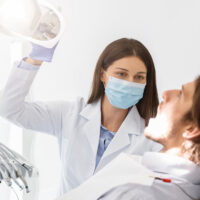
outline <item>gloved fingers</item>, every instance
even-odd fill
[[[30,58],[41,61],[50,62],[51,62],[53,58],[54,52],[59,42],[56,44],[51,48],[48,48],[32,43],[31,42],[32,46],[32,50],[30,54],[29,55]]]
[[[48,50],[52,49],[50,50],[55,50],[55,49],[57,46],[59,42],[58,42],[51,48],[44,47],[40,45],[36,44],[32,42],[31,41],[32,48],[39,49],[43,50],[43,51]]]

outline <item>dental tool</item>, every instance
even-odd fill
[[[5,144],[0,143],[0,183],[3,182],[5,182],[7,186],[12,187],[13,183],[21,190],[25,190],[27,194],[28,192],[29,194],[30,190],[28,183],[26,179],[27,177],[31,178],[32,177],[38,176],[38,173],[34,166],[27,161],[19,154],[13,151],[4,145]]]

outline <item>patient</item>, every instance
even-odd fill
[[[120,164],[113,167],[105,167],[102,171],[107,169],[110,170],[108,174],[119,168],[117,175],[113,175],[113,180],[109,181],[107,176],[103,177],[99,182],[98,173],[92,177],[89,181],[67,195],[60,199],[65,200],[72,199],[97,200],[187,200],[191,199],[200,200],[200,76],[194,81],[183,85],[181,90],[171,90],[163,92],[163,99],[158,108],[158,113],[156,118],[150,120],[149,126],[145,129],[145,136],[163,145],[162,152],[148,152],[144,154],[141,161],[142,165],[151,172],[159,173],[161,178],[154,178],[150,184],[129,183],[132,181],[127,181],[122,184],[120,181],[116,184],[117,179],[119,177],[127,176],[127,172],[120,165],[127,165],[124,161]],[[102,190],[106,182],[108,186],[108,182],[115,185],[111,190]],[[129,172],[130,176],[135,173],[138,175],[139,171]],[[102,192],[96,196],[91,194],[98,193],[99,188]]]
[[[145,166],[153,171],[161,173],[165,175],[169,178],[169,182],[164,182],[161,180],[155,180],[151,186],[143,186],[135,184],[126,184],[113,189],[102,195],[99,200],[143,200],[172,200],[174,199],[179,200],[200,199],[200,76],[198,79],[192,82],[183,85],[181,90],[175,90],[165,91],[163,94],[163,99],[158,108],[158,113],[155,119],[151,120],[149,125],[145,130],[145,136],[160,143],[164,146],[162,153],[148,153],[143,157],[142,162]]]

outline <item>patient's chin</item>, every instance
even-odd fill
[[[148,126],[145,128],[144,133],[144,134],[147,138],[160,143],[163,139],[166,131],[167,131],[168,126],[167,122],[166,117],[162,115],[157,115],[159,116],[155,116],[157,117],[155,118],[150,119]]]
[[[153,133],[148,131],[148,129],[145,129],[144,133],[145,137],[156,142],[160,142],[160,137],[156,136],[157,135]]]

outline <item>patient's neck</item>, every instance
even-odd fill
[[[172,155],[177,156],[184,158],[188,160],[190,160],[190,158],[186,152],[184,153],[181,147],[177,147],[169,148],[168,149],[164,147],[161,152],[164,153]]]
[[[167,146],[170,144],[168,144],[169,142],[165,144],[163,144],[163,149],[160,151],[163,153],[169,154],[171,155],[178,156],[191,161],[195,163],[196,163],[194,159],[194,144],[193,142],[189,140],[186,140],[180,144],[179,143],[171,145],[172,146]]]
[[[170,139],[170,137],[168,140],[163,143],[163,147],[162,152],[165,153],[172,155],[181,157],[185,157],[183,151],[182,146],[184,142],[183,139],[178,138],[174,138]]]
[[[179,147],[167,148],[164,147],[162,150],[162,153],[165,153],[173,155],[180,156],[182,157],[183,156]]]

